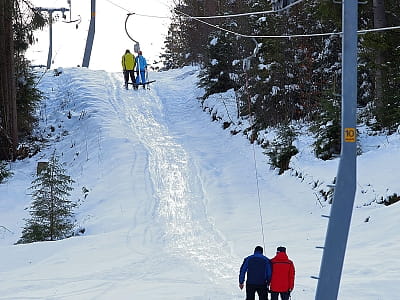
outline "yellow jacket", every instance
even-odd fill
[[[123,70],[134,70],[136,64],[135,60],[135,56],[131,53],[127,53],[122,56],[122,66]]]

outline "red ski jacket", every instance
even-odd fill
[[[274,292],[287,292],[293,290],[294,286],[295,270],[293,262],[289,260],[287,254],[284,252],[278,252],[276,256],[271,260],[272,266],[272,274],[270,286],[270,290]]]

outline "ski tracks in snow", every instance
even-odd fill
[[[152,213],[155,225],[160,225],[163,230],[161,236],[166,247],[165,251],[173,256],[189,259],[209,274],[210,280],[224,285],[236,283],[237,266],[233,264],[237,260],[230,256],[229,246],[212,224],[207,216],[203,189],[199,177],[199,172],[191,160],[190,153],[180,144],[176,140],[169,130],[167,122],[165,118],[162,97],[187,97],[188,91],[181,89],[175,85],[174,93],[163,93],[175,83],[167,78],[158,80],[151,90],[123,90],[121,79],[118,74],[110,74],[110,79],[113,85],[114,95],[110,97],[112,106],[131,129],[130,134],[136,136],[148,151],[148,170],[153,186],[153,195],[149,195],[155,202]],[[176,108],[178,112],[181,108],[178,102]]]

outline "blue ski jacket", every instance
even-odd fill
[[[146,60],[142,55],[138,55],[136,58],[136,65],[137,71],[143,71],[147,68],[147,64]]]
[[[272,274],[271,264],[270,260],[260,252],[255,252],[254,254],[249,256],[245,258],[240,269],[239,279],[239,283],[243,285],[245,278],[246,271],[247,273],[247,278],[246,283],[249,284],[260,285],[269,284],[271,279],[271,272]]]

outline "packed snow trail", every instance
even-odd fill
[[[151,90],[121,90],[121,80],[119,74],[113,74],[111,80],[115,89],[115,96],[111,98],[112,104],[120,116],[127,121],[132,130],[130,134],[135,134],[147,149],[149,154],[149,167],[150,177],[153,183],[155,207],[154,216],[156,223],[163,226],[166,245],[166,250],[177,257],[186,257],[196,262],[209,273],[212,280],[217,282],[226,279],[235,282],[237,269],[237,260],[230,256],[229,246],[214,228],[207,216],[203,189],[197,173],[198,171],[191,161],[189,154],[176,140],[170,133],[163,111],[162,97],[174,83],[172,79],[165,78],[158,81],[159,85],[152,86]],[[186,99],[188,90],[180,90],[181,94],[174,90],[174,99]],[[180,105],[180,101],[176,101],[176,106]],[[177,107],[177,111],[181,110]]]
[[[110,74],[109,100],[114,112],[128,128],[124,131],[128,138],[138,139],[148,151],[148,176],[152,183],[152,197],[153,205],[146,205],[154,210],[151,214],[154,219],[152,226],[160,228],[160,234],[167,253],[173,257],[189,260],[208,274],[209,280],[230,290],[228,298],[232,299],[236,296],[242,297],[237,288],[237,272],[239,259],[232,256],[230,247],[213,225],[207,215],[203,188],[197,173],[199,172],[191,160],[190,155],[169,131],[168,125],[164,113],[165,108],[161,97],[167,94],[167,99],[184,99],[183,104],[188,104],[186,100],[189,96],[196,100],[195,95],[190,95],[186,89],[174,90],[173,95],[166,93],[174,83],[175,79],[162,78],[157,80],[158,84],[152,86],[151,90],[140,89],[136,91],[121,89],[122,83],[120,74]],[[175,106],[182,106],[182,100],[174,102]],[[174,107],[178,112],[183,107]]]

